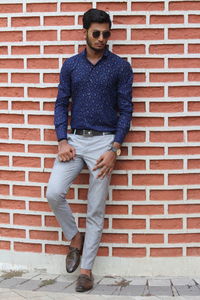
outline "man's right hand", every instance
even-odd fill
[[[68,161],[72,159],[74,159],[74,158],[76,154],[75,148],[67,143],[67,140],[61,140],[58,145],[58,157],[59,161],[64,161],[62,162]]]

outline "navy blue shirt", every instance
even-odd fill
[[[86,49],[79,54],[73,56],[66,60],[61,68],[60,77],[60,82],[58,86],[58,93],[55,105],[54,123],[58,140],[67,139],[68,113],[69,99],[72,98],[71,115],[71,122],[70,124],[72,129],[90,129],[100,131],[114,131],[115,135],[114,142],[122,143],[130,127],[130,123],[132,115],[132,88],[133,74],[131,66],[128,62],[106,49],[101,59],[94,65],[86,58]]]

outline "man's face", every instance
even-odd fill
[[[102,51],[105,47],[109,38],[110,37],[107,37],[109,30],[110,32],[109,24],[107,23],[92,23],[89,29],[87,30],[85,30],[85,34],[87,45],[92,49],[96,51]],[[94,37],[95,35],[98,36],[98,37]],[[99,36],[98,35],[98,33],[100,33]]]

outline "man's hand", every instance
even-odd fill
[[[99,157],[99,158],[96,163],[95,168],[94,166],[93,170],[97,170],[97,169],[101,168],[101,171],[98,173],[97,178],[103,179],[105,176],[106,175],[110,175],[112,171],[114,168],[115,163],[116,159],[116,154],[112,151],[108,151]]]
[[[67,143],[67,140],[61,140],[58,145],[58,157],[59,161],[64,161],[62,162],[68,161],[72,159],[74,159],[74,158],[76,154],[75,148]]]

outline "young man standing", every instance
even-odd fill
[[[92,267],[98,250],[103,228],[105,205],[111,174],[115,164],[116,158],[120,153],[120,147],[129,129],[132,115],[132,84],[133,76],[132,69],[129,63],[108,50],[106,45],[110,35],[111,23],[109,15],[105,12],[97,9],[91,9],[83,15],[83,28],[86,41],[86,49],[79,54],[73,56],[65,61],[62,67],[60,75],[60,82],[55,107],[55,127],[58,140],[58,156],[55,161],[48,185],[47,192],[47,199],[60,225],[67,240],[71,241],[66,259],[66,269],[70,273],[76,270],[79,265],[82,253],[80,274],[77,281],[76,291],[83,292],[93,287]],[[83,168],[85,162],[90,172],[85,237],[79,232],[70,208],[65,198],[70,185]],[[69,97],[72,99],[71,118],[71,134],[67,133]]]

